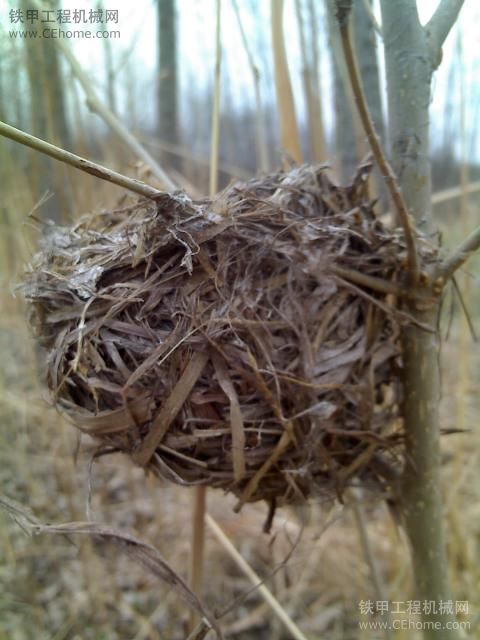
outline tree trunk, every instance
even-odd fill
[[[45,46],[41,40],[26,38],[24,44],[24,53],[29,82],[31,129],[32,134],[44,139],[48,137],[48,103],[46,99],[44,54]],[[40,195],[49,189],[53,189],[53,168],[50,160],[37,154],[32,154],[29,158],[31,180],[33,193]],[[60,213],[57,199],[53,196],[41,207],[41,215],[45,218],[59,222]],[[28,0],[23,0],[22,9],[26,11],[29,6]]]
[[[439,467],[439,412],[440,388],[438,350],[438,335],[410,325],[403,334],[405,397],[403,411],[406,435],[407,462],[403,480],[402,505],[407,533],[411,544],[416,587],[416,599],[423,601],[435,601],[436,606],[451,599],[445,538]],[[448,32],[437,34],[420,24],[415,0],[381,0],[388,92],[389,127],[392,160],[407,205],[418,226],[429,233],[435,229],[431,209],[431,179],[429,149],[429,106],[432,74],[439,61],[441,45]],[[457,631],[446,629],[445,625],[456,620],[453,614],[433,612],[424,614],[424,622],[441,624],[442,632],[425,626],[425,638],[448,640],[460,637]],[[437,303],[426,310],[413,307],[409,310],[418,320],[435,328],[439,311]],[[445,0],[440,5],[456,4]],[[452,16],[450,27],[456,16]]]
[[[318,35],[316,27],[316,21],[315,8],[311,2],[308,7],[309,15],[306,22],[310,26],[308,39],[306,32],[301,0],[296,0],[295,4],[301,49],[302,63],[302,72],[305,98],[307,110],[310,157],[313,162],[327,162],[327,157],[323,121],[322,107],[318,82],[319,64]]]
[[[419,227],[429,231],[433,231],[433,219],[431,213],[431,177],[429,147],[429,107],[432,75],[433,69],[424,31],[419,21],[415,0],[403,0],[393,3],[388,0],[381,0],[388,95],[389,129],[392,162],[406,201]]]
[[[350,179],[361,157],[366,150],[366,145],[361,145],[365,137],[360,126],[342,52],[335,15],[335,0],[326,0],[326,6],[330,47],[332,61],[335,122],[335,164],[337,168],[339,179],[344,183]]]
[[[10,110],[6,109],[10,122],[15,126],[21,129],[27,128],[28,115],[26,114],[25,101],[23,98],[21,76],[18,72],[19,65],[24,63],[23,53],[19,44],[12,38],[10,43],[12,59],[7,72],[9,91],[9,104],[7,105]]]
[[[57,47],[46,39],[43,39],[43,55],[46,98],[47,100],[47,115],[49,119],[49,128],[52,132],[54,138],[52,142],[57,144],[63,148],[71,149],[71,136],[67,116],[63,74],[61,70],[59,57]],[[55,0],[50,2],[48,6],[56,9],[58,4]]]
[[[177,45],[176,22],[175,0],[158,0],[158,92],[157,96],[158,104],[158,133],[159,139],[174,144],[178,142],[177,67]]]
[[[24,42],[24,52],[29,80],[31,116],[31,127],[33,135],[40,137],[67,149],[71,147],[71,139],[66,114],[64,94],[64,85],[59,62],[57,48],[50,39],[40,39],[26,38]],[[41,194],[49,189],[53,189],[53,195],[42,207],[42,215],[59,223],[61,217],[61,211],[70,209],[70,191],[66,185],[64,167],[55,170],[50,160],[34,155],[31,159],[31,170],[35,193]],[[32,8],[28,1],[23,0],[21,8],[25,11]],[[55,1],[45,4],[52,10],[56,8]]]
[[[377,55],[376,39],[374,26],[365,6],[365,2],[370,0],[358,0],[353,3],[353,30],[355,50],[360,75],[371,117],[378,135],[383,142],[385,139],[385,131],[380,88],[380,78]]]
[[[274,64],[276,97],[280,123],[281,143],[284,151],[288,153],[295,162],[302,163],[303,159],[299,130],[296,116],[294,98],[290,79],[283,26],[283,18],[284,0],[271,0],[271,25],[272,47]]]
[[[103,38],[102,41],[105,63],[106,84],[107,92],[107,101],[109,110],[114,114],[118,116],[116,88],[116,77],[114,62],[114,57],[112,47],[112,40],[108,38]],[[99,10],[105,13],[105,5],[104,0],[98,0],[96,5]],[[104,28],[101,23],[98,28],[99,32]]]
[[[366,99],[375,129],[383,144],[385,144],[385,132],[380,85],[380,77],[378,64],[376,38],[374,26],[365,4],[371,0],[358,0],[353,3],[353,32],[356,57]],[[374,182],[376,195],[380,197],[383,209],[386,210],[387,198],[387,192],[383,179],[378,169],[374,173]]]

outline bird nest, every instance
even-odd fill
[[[28,270],[25,287],[32,327],[48,355],[48,384],[57,407],[82,431],[99,440],[101,452],[122,452],[153,473],[181,485],[206,485],[235,493],[239,507],[246,502],[264,499],[273,504],[300,502],[313,495],[339,496],[352,481],[373,489],[388,490],[404,458],[399,405],[402,396],[400,326],[410,321],[394,291],[396,282],[404,280],[405,248],[401,233],[388,231],[375,217],[367,189],[369,165],[361,166],[350,186],[340,187],[330,181],[324,167],[303,166],[231,186],[214,198],[194,203],[182,193],[160,195],[156,201],[141,201],[129,207],[82,217],[74,226],[53,228]]]

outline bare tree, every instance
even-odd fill
[[[380,80],[374,19],[372,12],[371,0],[358,0],[353,3],[353,31],[355,51],[367,103],[377,133],[382,141],[385,141],[385,131],[381,97]],[[386,204],[387,198],[385,184],[377,170],[374,174],[374,181],[376,194],[381,197],[382,204]]]
[[[158,22],[158,92],[157,96],[158,104],[158,133],[160,140],[173,143],[178,143],[177,67],[177,36],[175,0],[158,0],[157,8]]]
[[[318,80],[319,70],[319,59],[318,36],[316,25],[317,21],[314,4],[310,2],[308,6],[309,15],[306,22],[303,13],[302,0],[296,0],[295,4],[297,17],[302,59],[302,73],[308,120],[308,127],[310,154],[311,159],[316,162],[326,162],[327,156],[323,120],[322,105]],[[310,26],[307,34],[305,22]]]
[[[461,8],[464,0],[442,0],[430,21],[424,27],[420,24],[415,0],[381,1],[388,93],[389,123],[392,161],[407,205],[418,226],[429,233],[434,233],[435,225],[431,205],[431,175],[429,141],[429,110],[432,76],[441,61],[443,43]],[[437,335],[412,326],[405,330],[403,338],[405,401],[403,407],[407,440],[408,461],[403,486],[405,521],[411,543],[418,598],[438,601],[451,599],[449,586],[439,469],[439,412],[440,388]],[[411,309],[418,320],[431,326],[436,326],[439,310],[438,303]],[[457,632],[444,630],[441,638],[457,638]],[[426,637],[438,637],[438,633],[425,631]],[[443,615],[442,622],[449,616]],[[436,617],[432,614],[427,619]]]
[[[353,173],[364,150],[359,148],[358,128],[358,118],[354,108],[354,101],[348,79],[338,34],[338,30],[335,20],[335,0],[325,0],[326,8],[332,66],[335,125],[335,156],[339,178],[344,182],[348,181]]]
[[[383,118],[380,84],[380,78],[378,62],[375,29],[372,16],[367,9],[370,4],[370,0],[358,0],[353,3],[353,31],[355,50],[359,71],[362,81],[369,110],[377,133],[381,140],[385,140],[384,116]]]
[[[24,42],[24,52],[29,81],[30,93],[30,102],[31,126],[33,134],[47,138],[64,147],[69,148],[71,144],[68,122],[66,114],[63,78],[59,62],[57,49],[50,39],[42,39],[26,38]],[[32,179],[37,182],[35,191],[39,192],[53,189],[55,195],[45,203],[42,208],[44,215],[57,221],[60,219],[60,211],[69,207],[68,189],[64,186],[63,173],[56,174],[50,163],[41,157],[32,157]],[[22,0],[22,10],[26,12],[32,8],[27,0]],[[50,10],[54,10],[56,6],[55,1],[51,0],[46,6]]]
[[[476,229],[451,255],[427,272],[419,272],[411,220],[434,240],[435,223],[431,207],[431,170],[429,152],[429,109],[432,77],[441,60],[443,43],[459,13],[464,0],[442,0],[428,24],[422,27],[418,16],[416,0],[381,0],[388,94],[389,128],[394,172],[386,160],[371,121],[355,62],[348,29],[352,0],[336,0],[337,14],[347,66],[362,121],[375,157],[386,180],[406,237],[408,248],[408,279],[411,295],[406,303],[416,323],[404,328],[402,335],[404,398],[402,409],[406,442],[406,460],[400,495],[402,512],[411,547],[417,600],[438,603],[451,601],[440,480],[439,413],[440,387],[437,328],[441,295],[445,283],[480,245],[480,228]],[[424,610],[424,638],[448,640],[461,637],[455,628],[453,611]]]
[[[102,40],[105,62],[106,86],[108,107],[112,113],[117,114],[118,111],[117,106],[116,83],[116,70],[114,64],[114,59],[112,47],[112,42],[110,38],[103,38]],[[97,5],[97,9],[104,13],[105,9],[104,2],[103,0],[98,0]]]

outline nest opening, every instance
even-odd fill
[[[54,228],[31,264],[24,287],[32,328],[47,353],[47,381],[57,407],[81,430],[99,440],[102,451],[123,452],[159,476],[182,485],[206,485],[235,493],[239,504],[264,499],[274,504],[301,502],[313,495],[338,496],[353,481],[373,490],[387,491],[404,460],[399,404],[402,396],[400,328],[408,319],[395,295],[346,278],[348,272],[394,284],[403,278],[405,250],[402,234],[387,230],[375,217],[367,186],[370,165],[360,166],[351,185],[342,188],[331,182],[324,167],[302,166],[231,186],[211,200],[194,202],[182,193],[165,194],[156,201],[141,201],[123,209],[83,216],[72,228]]]

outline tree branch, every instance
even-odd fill
[[[468,307],[466,303],[459,285],[458,284],[457,279],[454,274],[451,279],[454,289],[459,301],[469,329],[470,331],[471,337],[474,342],[478,342],[478,339],[473,321],[472,320]]]
[[[247,35],[244,28],[237,0],[232,0],[233,7],[235,14],[242,42],[248,61],[252,76],[255,95],[255,108],[256,144],[258,165],[261,171],[267,173],[269,164],[268,153],[268,145],[266,137],[266,131],[264,114],[262,109],[261,78],[260,71],[254,60]]]
[[[213,103],[211,127],[210,171],[209,188],[209,195],[212,197],[218,189],[218,167],[219,155],[220,133],[220,108],[221,86],[221,68],[222,54],[221,31],[221,1],[217,0],[216,13],[216,34],[215,41],[216,45],[215,60],[214,82]]]
[[[384,294],[391,294],[400,297],[413,297],[411,289],[403,288],[392,282],[373,276],[339,266],[334,265],[329,268],[330,272],[343,279]]]
[[[440,264],[437,270],[436,275],[437,278],[442,278],[446,281],[453,276],[458,269],[478,250],[480,249],[480,225]]]
[[[67,151],[15,128],[0,121],[0,135],[8,138],[85,172],[93,176],[117,185],[143,196],[151,199],[155,199],[164,192],[135,179],[120,174],[101,165],[88,160],[82,157]]]
[[[411,287],[417,283],[418,275],[418,262],[415,237],[407,207],[392,168],[386,158],[375,130],[368,108],[358,72],[352,47],[349,29],[349,18],[352,6],[352,0],[336,0],[337,15],[336,15],[340,30],[342,44],[350,80],[360,118],[376,161],[397,211],[399,220],[403,228],[407,247],[409,280]]]
[[[381,26],[377,20],[372,7],[370,0],[363,0],[364,6],[367,13],[375,31],[383,39],[383,32]]]
[[[234,546],[215,520],[207,512],[206,517],[206,523],[212,533],[245,576],[250,580],[254,587],[269,606],[278,619],[282,622],[291,635],[289,636],[295,640],[308,640],[276,598],[265,585],[264,582],[246,561]]]
[[[441,0],[434,14],[424,28],[426,34],[428,39],[432,57],[432,62],[435,69],[441,62],[441,51],[443,44],[458,16],[459,12],[465,0]]]

